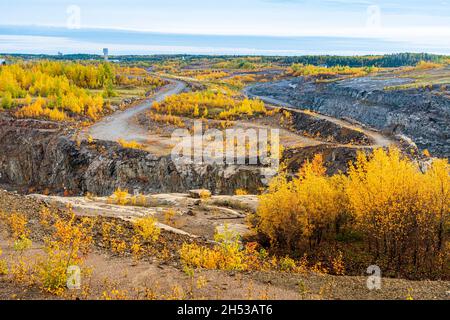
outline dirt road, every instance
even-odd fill
[[[150,132],[136,121],[137,116],[150,108],[153,102],[157,101],[161,101],[168,96],[181,93],[187,86],[185,79],[165,78],[170,84],[165,87],[153,96],[136,106],[109,116],[87,129],[85,134],[91,136],[95,139],[102,140],[116,141],[122,139],[129,141],[132,140],[144,145],[148,151],[158,155],[165,155],[173,146],[169,139]],[[343,127],[363,132],[375,142],[371,147],[384,147],[394,143],[393,140],[378,132],[347,121],[320,114],[314,114],[317,118],[329,121]],[[305,112],[287,102],[269,97],[259,96],[249,93],[249,86],[243,92],[246,96],[258,98],[269,104],[277,105],[294,112]],[[292,141],[303,146],[323,144],[324,142],[309,138],[299,136]],[[360,148],[361,146],[354,145],[355,148]]]
[[[116,141],[119,139],[124,139],[128,141],[133,140],[145,144],[149,138],[148,131],[136,124],[136,122],[131,120],[139,114],[149,109],[154,102],[160,102],[168,96],[180,93],[186,88],[185,82],[169,79],[164,79],[170,83],[152,97],[148,99],[136,106],[128,109],[121,112],[117,112],[110,116],[104,119],[87,129],[87,134],[91,136],[95,139],[102,140]]]
[[[352,123],[348,121],[316,113],[313,114],[318,118],[329,121],[338,125],[352,130],[361,131],[373,140],[374,144],[368,147],[376,148],[381,147],[385,147],[396,143],[394,140],[384,135],[379,132],[374,130],[368,129],[357,124]],[[252,87],[250,86],[243,90],[243,93],[249,97],[258,98],[266,103],[275,105],[294,112],[305,112],[297,107],[287,102],[276,99],[271,97],[255,95],[250,93],[249,90]],[[307,114],[311,115],[310,113]]]

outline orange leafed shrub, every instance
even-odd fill
[[[288,71],[291,74],[295,76],[333,76],[337,75],[360,76],[364,76],[368,74],[373,72],[377,72],[379,69],[375,67],[359,67],[339,66],[335,66],[331,67],[310,65],[298,64],[293,64]]]
[[[429,169],[423,174],[416,165],[402,156],[397,149],[391,149],[388,153],[380,149],[369,156],[359,155],[357,163],[351,166],[346,191],[349,207],[356,221],[356,228],[364,234],[372,250],[376,255],[384,254],[399,266],[406,262],[413,264],[416,268],[444,259],[445,250],[450,222],[450,167],[447,160],[435,160]]]
[[[176,116],[163,114],[158,114],[150,111],[149,116],[152,121],[154,121],[160,123],[170,124],[179,127],[184,127],[185,125],[183,121],[180,117]]]
[[[16,112],[16,116],[22,118],[44,118],[55,121],[62,121],[67,120],[66,114],[62,111],[56,108],[53,109],[45,108],[45,103],[43,99],[39,98],[34,103],[29,105],[22,108]]]
[[[291,249],[299,248],[306,240],[310,243],[317,245],[327,238],[331,238],[335,229],[335,225],[338,219],[345,211],[341,201],[342,195],[342,185],[345,178],[339,174],[331,178],[325,175],[325,170],[321,156],[317,155],[312,162],[306,162],[296,179],[289,181],[287,175],[283,173],[272,180],[267,193],[260,196],[260,204],[258,208],[258,231],[267,237],[273,246],[284,247]]]
[[[141,150],[144,149],[144,146],[140,144],[135,141],[127,141],[123,139],[119,139],[118,142],[123,148],[137,149]]]
[[[230,94],[208,90],[185,93],[168,97],[161,103],[155,102],[152,107],[153,115],[156,119],[155,113],[173,116],[182,116],[198,118],[210,118],[224,120],[239,118],[241,116],[251,116],[255,114],[265,114],[267,111],[263,102],[256,99],[248,99],[238,100]]]
[[[296,178],[290,181],[284,173],[273,179],[266,194],[260,195],[260,203],[257,213],[257,229],[262,236],[268,239],[273,246],[294,251],[320,245],[324,240],[331,242],[338,238],[342,230],[351,230],[360,234],[367,248],[367,252],[376,259],[384,256],[384,261],[391,270],[400,272],[412,267],[416,273],[438,273],[442,271],[449,259],[448,252],[450,220],[450,167],[446,159],[435,160],[429,169],[423,173],[416,164],[401,155],[399,150],[393,148],[388,151],[377,149],[371,155],[359,154],[356,162],[350,166],[348,176],[338,174],[330,177],[326,176],[320,155],[316,156],[314,160],[305,164]]]
[[[443,64],[436,63],[429,61],[419,61],[415,67],[415,69],[420,70],[426,70],[438,68],[443,67]]]

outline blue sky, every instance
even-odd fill
[[[0,0],[0,52],[31,52],[38,53],[73,52],[98,52],[104,45],[119,53],[164,53],[291,54],[323,53],[336,54],[388,53],[395,52],[426,52],[450,54],[450,0],[237,0]],[[168,34],[215,35],[215,38],[189,37],[181,38],[167,37],[161,40],[158,36],[136,35],[135,30]],[[264,40],[260,38],[221,38],[216,35],[247,36],[297,37],[297,40]],[[116,34],[97,33],[89,29],[114,29]],[[53,32],[35,26],[59,27],[62,31]],[[27,29],[12,30],[10,26],[27,26]],[[80,35],[73,32],[74,28],[88,31]],[[141,39],[139,43],[130,43],[137,37]],[[127,30],[126,34],[115,29]],[[315,41],[307,40],[314,37]]]
[[[407,37],[416,31],[425,35],[439,34],[446,35],[450,26],[450,0],[413,0],[407,1],[391,0],[265,0],[100,0],[0,0],[0,25],[41,25],[66,26],[68,19],[67,8],[71,5],[79,6],[81,14],[81,27],[87,28],[94,27],[131,29],[175,33],[216,34],[286,35],[333,35],[358,36],[362,35]]]

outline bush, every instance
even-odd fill
[[[339,222],[346,211],[341,200],[344,196],[342,192],[345,178],[341,175],[337,175],[331,178],[326,176],[321,155],[317,155],[312,162],[307,161],[300,171],[298,178],[289,181],[287,175],[283,173],[272,180],[267,193],[260,196],[260,203],[257,211],[258,223],[257,230],[269,240],[271,245],[280,248],[291,250],[300,249],[306,242],[311,247],[318,245],[325,239],[332,239],[335,235]]]
[[[157,221],[156,218],[149,216],[150,217],[141,218],[134,222],[134,226],[137,234],[141,236],[145,241],[156,242],[159,238],[161,230],[157,225]]]
[[[217,244],[212,248],[201,246],[197,244],[190,244],[184,243],[179,252],[181,260],[186,267],[225,270],[246,270],[247,268],[245,251],[241,250],[240,247],[239,237],[233,232],[226,227],[222,233],[216,233],[215,238]]]
[[[348,176],[338,174],[327,178],[320,156],[316,156],[312,162],[306,162],[295,179],[289,181],[285,173],[274,178],[267,193],[260,196],[260,204],[256,214],[257,228],[260,235],[269,240],[272,246],[296,253],[307,248],[312,249],[319,246],[324,242],[333,242],[337,239],[345,238],[346,234],[356,234],[360,236],[372,261],[383,261],[385,267],[398,273],[438,275],[445,271],[448,260],[448,243],[450,207],[450,168],[447,160],[435,160],[426,172],[421,172],[417,164],[402,156],[399,150],[392,148],[388,151],[377,149],[371,155],[359,154],[356,162],[350,166]]]
[[[123,190],[120,188],[119,188],[115,190],[112,196],[108,198],[108,201],[118,205],[127,205],[130,201],[130,195],[128,192],[128,190]]]
[[[13,101],[12,96],[10,92],[6,92],[3,97],[1,101],[1,105],[0,106],[4,109],[8,109],[12,108],[13,105]]]
[[[350,167],[348,183],[346,189],[349,207],[355,219],[355,227],[364,235],[371,253],[376,257],[382,255],[388,258],[390,263],[395,265],[396,271],[405,264],[414,266],[416,271],[421,267],[439,266],[443,268],[442,262],[445,257],[446,230],[448,230],[450,209],[450,182],[449,178],[450,168],[447,160],[435,160],[429,169],[424,173],[420,171],[416,164],[407,159],[402,157],[398,150],[392,148],[388,153],[378,148],[370,157],[360,154],[356,163]]]
[[[140,150],[144,149],[144,146],[135,141],[127,141],[123,139],[119,139],[118,142],[123,148],[134,149]]]

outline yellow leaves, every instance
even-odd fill
[[[6,261],[4,261],[1,257],[3,253],[1,247],[0,250],[0,276],[5,275],[7,275],[9,271],[8,269],[8,265],[7,265]]]
[[[43,107],[44,101],[42,98],[38,98],[35,103],[32,104],[24,107],[20,109],[20,110],[16,112],[16,116],[26,118],[24,117],[37,118],[41,116],[42,116],[44,112]]]
[[[246,98],[242,101],[234,105],[233,107],[220,112],[217,118],[222,120],[235,119],[245,115],[250,117],[255,114],[266,114],[267,111],[263,102],[257,99],[253,99],[251,100]]]
[[[148,203],[146,196],[141,194],[136,195],[132,196],[130,200],[130,204],[133,206],[139,206],[143,207],[147,206],[147,201]]]
[[[185,126],[184,122],[183,121],[180,117],[171,115],[159,114],[153,112],[149,112],[149,116],[151,120],[157,122],[161,123],[170,124],[181,128]]]
[[[110,244],[110,245],[112,252],[117,253],[115,254],[121,255],[125,253],[127,249],[127,244],[125,241],[117,239],[111,239]]]
[[[51,109],[48,113],[47,117],[51,120],[54,121],[62,121],[66,120],[66,116],[65,113],[55,108],[56,109]]]
[[[56,108],[50,109],[45,107],[45,102],[42,98],[38,98],[34,103],[29,105],[22,108],[16,112],[16,116],[20,118],[46,118],[53,121],[63,121],[67,119],[66,114],[58,109]]]
[[[83,256],[87,255],[90,251],[93,243],[92,230],[94,226],[94,221],[90,218],[77,218],[74,213],[69,210],[69,217],[61,217],[48,211],[41,212],[41,221],[44,221],[44,227],[49,226],[49,216],[53,222],[51,226],[52,233],[45,240],[45,245],[44,249],[46,254],[37,265],[36,271],[42,290],[57,295],[61,295],[64,291],[66,287],[68,274],[67,271],[68,266],[73,265],[81,267],[83,260]]]
[[[37,267],[37,274],[40,281],[42,290],[49,293],[57,295],[61,295],[64,291],[66,287],[67,279],[67,268],[71,260],[70,254],[68,251],[60,250],[57,248],[53,248],[47,247],[47,254],[44,260],[39,263]]]
[[[205,200],[210,199],[212,195],[210,191],[208,190],[201,190],[200,189],[199,194],[200,199]]]
[[[5,92],[7,93],[4,93],[2,98],[1,99],[0,107],[4,109],[10,109],[12,106],[13,108],[14,101],[13,103],[12,94],[9,92]]]
[[[92,238],[89,234],[93,226],[93,221],[88,218],[84,218],[79,222],[75,224],[75,216],[72,212],[72,216],[69,220],[57,219],[52,227],[54,227],[53,240],[57,242],[59,248],[65,249],[69,249],[69,248],[75,252],[87,253],[92,243]],[[71,258],[78,258],[75,255]]]
[[[342,251],[339,251],[337,256],[333,258],[332,263],[332,267],[335,275],[344,275],[345,273],[345,265]]]
[[[420,70],[427,70],[431,69],[440,68],[444,66],[443,64],[436,63],[429,61],[425,61],[421,60],[423,61],[419,61],[415,67],[415,69]]]
[[[119,188],[115,190],[112,196],[107,199],[112,203],[119,205],[127,205],[130,201],[130,196],[128,192],[128,190]]]
[[[379,71],[379,68],[373,67],[367,67],[369,68],[361,67],[337,66],[332,67],[320,66],[309,65],[299,64],[294,64],[289,68],[288,73],[297,76],[318,76],[322,77],[338,75],[360,76],[364,76],[370,73]]]
[[[235,195],[240,196],[244,195],[248,195],[248,191],[244,189],[236,189],[235,191]]]
[[[113,289],[109,291],[105,291],[102,293],[102,297],[103,299],[108,301],[111,300],[128,300],[129,298],[129,294],[127,290],[120,290],[113,288],[115,289]]]
[[[323,164],[323,158],[322,154],[316,154],[311,162],[308,159],[306,162],[300,170],[299,175],[302,178],[306,178],[310,175],[317,176],[324,176],[326,172],[326,169]]]
[[[268,193],[261,195],[257,215],[259,220],[258,230],[269,238],[273,246],[282,246],[286,245],[290,248],[294,248],[301,244],[305,238],[313,240],[318,244],[325,238],[337,217],[342,213],[343,209],[340,205],[339,196],[338,180],[326,177],[321,156],[316,156],[312,162],[306,162],[299,172],[299,177],[289,182],[284,173],[273,179],[269,186]]]
[[[281,271],[291,271],[295,270],[296,266],[296,264],[294,260],[292,258],[288,257],[284,257],[280,259],[280,267]]]
[[[174,217],[176,216],[177,212],[173,209],[169,209],[164,212],[164,220],[165,224],[172,226],[175,226],[175,222]]]
[[[27,238],[29,236],[30,232],[30,231],[27,227],[28,221],[25,215],[23,214],[17,213],[13,213],[8,216],[8,215],[3,213],[2,215],[6,217],[6,221],[7,225],[9,228],[10,233],[13,239]]]
[[[247,266],[245,262],[245,252],[241,250],[239,240],[236,234],[225,227],[224,233],[215,233],[215,241],[219,243],[212,248],[199,245],[195,243],[191,244],[184,243],[179,251],[181,261],[182,261],[185,266],[195,268],[215,269],[222,270],[246,270]]]
[[[0,92],[5,91],[7,95],[16,98],[24,98],[25,106],[16,113],[18,117],[44,118],[55,121],[62,121],[67,120],[68,116],[64,111],[70,114],[84,115],[92,119],[97,119],[103,109],[104,101],[100,94],[90,94],[86,89],[93,89],[102,87],[105,80],[104,67],[94,65],[84,65],[76,63],[43,61],[45,62],[25,64],[16,64],[0,69]],[[38,96],[37,102],[32,103],[32,96]],[[114,75],[108,74],[109,80]]]
[[[118,142],[123,148],[135,149],[142,150],[145,148],[143,145],[138,143],[139,142],[133,141],[127,141],[123,139],[119,139]]]
[[[416,224],[418,228],[433,228],[433,225],[424,226],[420,222],[422,218],[430,223],[429,219],[448,208],[449,169],[447,160],[436,160],[431,167],[424,175],[417,166],[407,159],[403,158],[398,150],[390,149],[388,153],[379,148],[369,157],[360,155],[355,166],[350,168],[347,192],[350,207],[361,227],[371,231],[371,235],[379,239],[388,234],[398,239],[406,237],[411,227]]]
[[[14,240],[13,248],[16,256],[15,255],[8,271],[14,281],[30,285],[39,285],[43,291],[58,295],[62,294],[66,290],[67,276],[67,270],[68,266],[73,265],[81,266],[83,260],[82,256],[88,253],[92,244],[92,230],[94,222],[91,218],[77,218],[70,210],[68,215],[61,216],[45,207],[39,214],[39,222],[45,231],[43,253],[37,256],[24,255],[24,251],[30,248],[32,243],[28,238],[31,232],[27,229],[28,217],[23,214],[12,214],[8,216],[2,215]],[[5,266],[4,263],[0,262],[0,269]]]
[[[167,97],[162,103],[155,102],[152,107],[152,111],[149,116],[155,121],[162,122],[167,121],[168,123],[175,124],[175,119],[168,118],[164,119],[163,115],[167,117],[182,116],[197,118],[212,118],[222,120],[234,119],[243,116],[251,116],[255,114],[265,114],[267,111],[263,102],[256,99],[244,99],[241,101],[237,100],[231,93],[209,90],[186,93]]]
[[[296,178],[289,181],[284,173],[272,180],[267,193],[260,196],[260,204],[257,211],[257,231],[271,241],[272,245],[287,249],[298,249],[307,245],[311,246],[318,245],[324,240],[334,240],[343,226],[347,229],[358,231],[368,243],[375,244],[369,247],[369,253],[375,256],[386,254],[390,261],[396,261],[397,266],[406,263],[413,263],[415,267],[428,263],[444,263],[440,253],[444,251],[447,240],[445,230],[448,230],[450,209],[450,168],[447,159],[434,160],[432,165],[423,173],[414,162],[402,156],[399,150],[392,148],[388,151],[381,149],[374,150],[371,155],[359,153],[356,163],[350,166],[348,176],[338,174],[331,177],[326,176],[321,157],[317,155],[313,161],[305,163]],[[344,272],[341,256],[337,256],[332,263],[335,274]],[[425,254],[429,248],[433,248],[435,255]]]
[[[152,242],[156,242],[159,238],[161,231],[161,229],[157,226],[157,222],[156,218],[149,216],[144,218],[139,219],[134,222],[134,227],[137,234],[142,237],[145,241]]]

